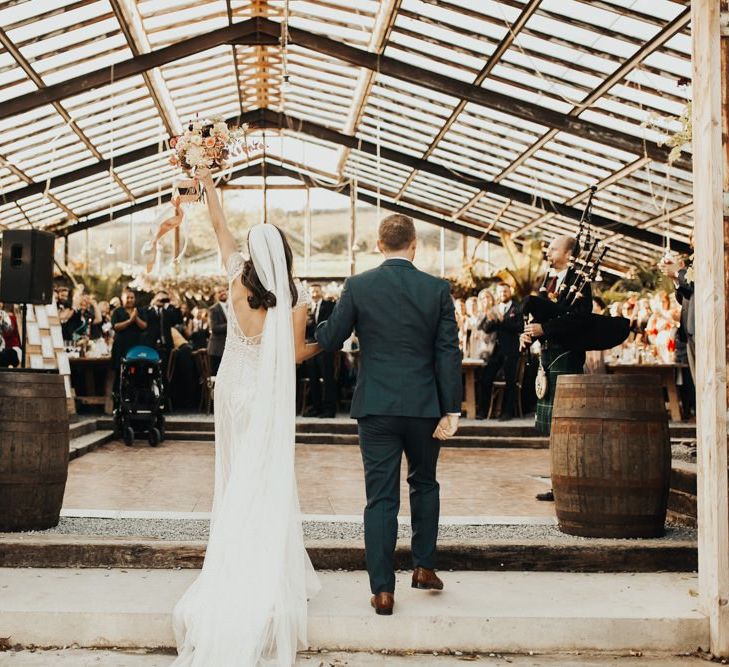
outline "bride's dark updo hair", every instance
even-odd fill
[[[253,309],[263,308],[267,310],[277,305],[277,300],[274,293],[265,289],[261,283],[252,260],[250,258],[245,261],[243,271],[241,277],[241,283],[252,293],[248,297],[248,304]],[[298,298],[298,292],[292,275],[293,259],[293,254],[286,236],[282,230],[274,225],[269,225],[276,229],[280,235],[282,240],[286,261],[288,277],[291,295],[292,307],[296,305]],[[250,246],[249,248],[249,258],[250,256]]]

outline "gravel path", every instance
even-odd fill
[[[47,531],[32,531],[24,535],[51,534],[153,538],[168,540],[206,540],[208,536],[209,522],[205,520],[171,519],[132,519],[128,518],[112,519],[62,517],[58,526]],[[443,525],[439,531],[439,540],[489,541],[494,540],[524,540],[547,541],[588,540],[595,542],[593,538],[580,538],[563,534],[554,525]],[[304,522],[304,536],[307,541],[324,540],[363,540],[362,522]],[[696,540],[697,533],[695,529],[678,526],[669,526],[664,539],[669,541]],[[399,537],[407,539],[411,534],[410,526],[400,526]]]

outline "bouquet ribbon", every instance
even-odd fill
[[[144,244],[143,252],[150,254],[146,269],[150,274],[156,262],[158,242],[168,233],[179,227],[185,219],[185,214],[182,208],[182,203],[194,202],[199,199],[197,180],[185,179],[173,182],[173,193],[171,201],[172,211],[166,210],[158,217],[159,223],[153,240]],[[180,256],[184,253],[187,242],[184,246],[174,261],[178,261]]]

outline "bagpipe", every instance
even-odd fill
[[[588,201],[582,214],[564,279],[555,294],[550,295],[547,288],[551,272],[546,272],[538,294],[527,296],[522,308],[525,319],[542,324],[560,318],[569,326],[560,328],[570,332],[561,336],[557,342],[568,348],[578,350],[601,350],[610,349],[622,343],[629,335],[630,323],[627,318],[592,314],[592,297],[591,286],[597,275],[601,263],[609,248],[593,235],[591,228],[591,212],[593,198],[597,188],[592,185]]]

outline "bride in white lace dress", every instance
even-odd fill
[[[226,223],[210,173],[198,174],[207,194],[209,211],[230,282],[225,349],[215,383],[215,486],[209,540],[202,572],[175,606],[173,621],[178,650],[177,667],[288,667],[294,664],[298,649],[306,648],[307,600],[319,590],[316,576],[304,546],[294,468],[295,413],[295,363],[315,355],[319,346],[304,343],[308,296],[291,278],[292,253],[283,233],[270,223],[252,227],[248,239],[250,260],[244,260]]]

